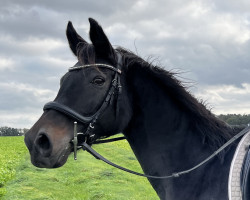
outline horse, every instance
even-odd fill
[[[120,47],[114,48],[98,22],[89,17],[90,29],[89,33],[91,44],[83,39],[76,31],[71,22],[68,22],[66,33],[70,49],[77,58],[77,63],[61,78],[59,91],[53,102],[44,107],[44,112],[38,120],[25,135],[25,144],[29,150],[32,164],[41,168],[55,168],[63,166],[66,162],[68,157],[73,151],[74,147],[72,143],[74,122],[78,120],[78,131],[89,134],[87,139],[90,145],[99,139],[105,138],[119,133],[123,133],[141,166],[144,173],[154,176],[165,176],[174,172],[188,169],[196,165],[207,157],[236,134],[239,131],[220,120],[200,101],[191,94],[182,82],[177,79],[174,72],[168,71],[145,60],[127,49]],[[163,179],[147,178],[161,200],[168,200],[223,200],[228,199],[228,176],[232,159],[237,146],[238,140],[222,151],[206,164],[191,172],[177,178]]]

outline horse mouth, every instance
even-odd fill
[[[59,156],[57,161],[54,165],[53,168],[57,168],[63,166],[66,162],[69,156],[73,151],[73,146],[71,141],[62,152]]]
[[[47,157],[43,156],[38,152],[36,151],[31,153],[31,161],[34,166],[41,168],[58,168],[62,166],[66,163],[69,156],[73,150],[73,146],[71,142],[69,143],[68,143],[66,147],[61,151],[51,155],[52,156]]]
[[[68,158],[71,153],[74,153],[74,145],[72,141],[70,141],[64,150],[60,155],[58,158],[57,162],[55,164],[52,168],[57,168],[63,166],[66,162]],[[85,138],[80,136],[81,137],[78,137],[77,151],[78,150],[82,149],[80,148],[82,147],[78,145],[81,144],[84,142]]]

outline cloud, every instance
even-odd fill
[[[25,127],[29,128],[34,124],[42,113],[42,109],[38,110],[39,109],[35,110],[29,111],[29,113],[25,112],[14,112],[0,111],[0,127],[5,126],[20,128],[21,127]]]
[[[58,1],[8,0],[10,1],[1,1],[0,14],[0,94],[0,103],[4,103],[0,108],[0,123],[10,125],[14,127],[30,127],[35,121],[35,116],[41,113],[42,107],[45,101],[53,99],[58,89],[60,77],[66,72],[67,68],[75,64],[76,60],[68,47],[65,32],[67,23],[70,19],[81,36],[88,40],[89,25],[87,18],[92,17],[98,20],[107,34],[112,44],[122,46],[136,52],[145,59],[151,55],[158,58],[160,63],[168,70],[175,68],[190,72],[182,75],[185,79],[190,79],[197,83],[193,93],[208,101],[216,113],[239,112],[245,113],[249,111],[248,91],[250,72],[250,19],[249,8],[250,4],[248,0],[229,1],[203,0],[194,0],[190,1],[178,0],[158,0],[154,1],[146,0],[102,0],[98,1],[88,0],[84,1],[78,0],[73,2],[66,0]],[[15,123],[11,121],[11,116],[15,119]]]
[[[8,69],[10,70],[13,69],[13,64],[14,64],[12,60],[7,58],[2,57],[2,59],[0,56],[0,60],[1,66],[0,67],[0,71]]]
[[[11,82],[7,83],[0,83],[0,91],[1,95],[0,104],[0,110],[5,110],[7,111],[11,109],[12,110],[20,110],[24,111],[24,108],[35,107],[41,106],[40,105],[40,104],[50,100],[49,97],[54,96],[55,96],[55,91],[48,89],[38,88],[31,85],[14,82]]]
[[[31,37],[35,35],[41,38],[46,38],[47,36],[56,38],[56,37],[60,36],[60,31],[64,29],[60,25],[60,23],[58,24],[55,19],[60,18],[60,13],[41,7],[37,7],[31,3],[30,6],[19,4],[14,4],[10,2],[5,6],[1,6],[0,10],[1,28],[1,33],[3,34],[10,35],[18,39],[18,40],[22,40]]]
[[[250,112],[250,83],[242,83],[240,88],[233,85],[212,85],[203,86],[203,89],[199,88],[197,92],[196,91],[196,96],[200,99],[205,99],[208,103],[209,101],[208,106],[212,106],[212,111],[213,111],[218,114],[225,114],[229,113],[242,114],[249,114]]]
[[[42,105],[49,101],[53,97],[55,97],[55,91],[48,89],[37,88],[37,87],[31,85],[14,82],[5,83],[1,82],[0,85],[0,92],[1,96],[0,101],[0,126],[23,127],[30,127],[41,114],[42,112],[41,104]]]

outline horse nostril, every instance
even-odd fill
[[[44,156],[47,157],[49,157],[52,151],[52,146],[48,136],[44,133],[40,133],[37,137],[36,141],[35,142],[37,150]]]

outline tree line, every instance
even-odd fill
[[[225,114],[227,115],[220,114],[222,115],[218,115],[218,118],[222,120],[223,121],[224,121],[230,125],[242,125],[246,126],[246,125],[250,124],[250,114],[246,114],[242,115],[238,114]]]
[[[0,136],[21,136],[25,134],[28,130],[29,129],[23,128],[24,129],[13,128],[5,126],[4,127],[0,127]]]

